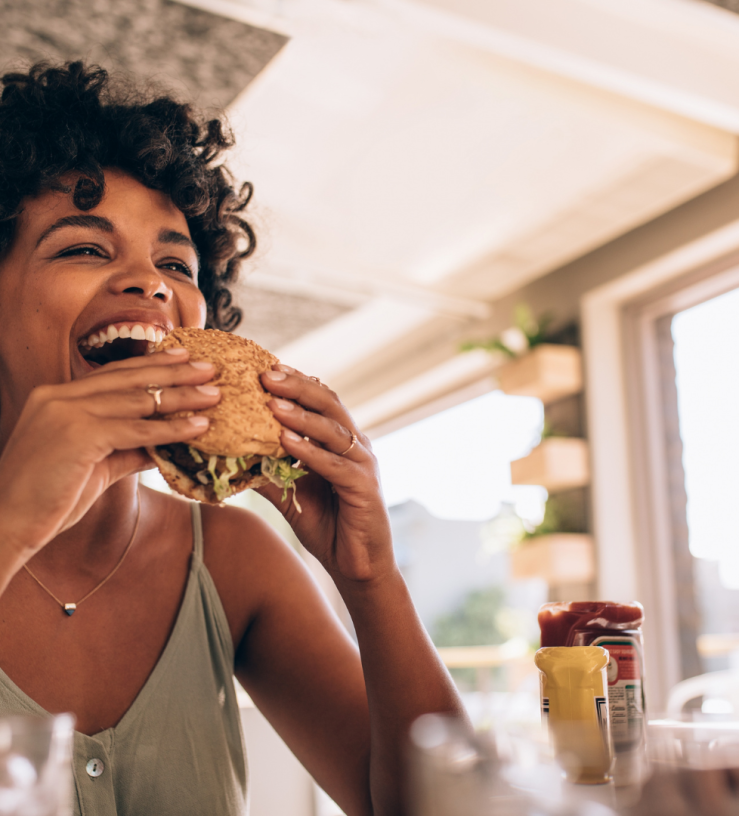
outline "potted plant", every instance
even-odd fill
[[[500,357],[502,364],[494,371],[499,387],[507,394],[538,397],[546,404],[579,392],[582,388],[582,366],[580,350],[576,346],[553,343],[550,327],[554,317],[548,312],[536,319],[527,304],[521,303],[514,309],[514,325],[490,339],[463,343],[462,350],[483,349]]]

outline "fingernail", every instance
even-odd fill
[[[213,364],[209,362],[205,361],[198,361],[196,362],[190,362],[191,366],[197,369],[205,370],[213,368]]]
[[[284,429],[283,433],[285,438],[290,441],[294,442],[298,442],[302,441],[302,437],[299,435],[288,429]]]
[[[264,373],[264,376],[268,379],[276,382],[279,381],[285,380],[287,375],[281,371],[273,371],[271,370]]]
[[[182,356],[188,353],[187,349],[180,347],[175,347],[173,348],[168,348],[164,350],[164,353],[177,356]]]
[[[274,402],[277,408],[281,410],[288,411],[293,410],[295,406],[293,402],[288,401],[280,399],[275,399]]]
[[[295,369],[289,366],[281,364],[279,364],[276,368],[280,371],[290,374],[291,374],[295,373]]]
[[[194,416],[189,418],[188,419],[188,423],[193,427],[197,429],[206,429],[209,425],[209,418],[202,416]]]
[[[217,386],[209,385],[200,385],[196,386],[196,390],[206,395],[212,396],[220,394],[220,390]]]

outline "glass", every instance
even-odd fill
[[[72,778],[71,760],[74,719],[72,715],[64,714],[53,717],[13,716],[0,719],[0,816],[69,816],[71,812]]]
[[[424,715],[411,728],[409,753],[413,816],[595,816],[730,816],[739,812],[739,721],[659,719],[650,723],[648,731],[648,760],[640,763],[639,780],[627,786],[571,784],[567,757],[555,754],[545,728],[507,723],[487,732],[472,732],[464,722],[439,715]],[[574,722],[572,742],[579,739]]]
[[[613,785],[594,786],[569,784],[564,779],[566,768],[556,761],[544,728],[511,724],[488,731],[472,733],[467,724],[448,716],[428,714],[416,721],[411,729],[409,750],[412,816],[547,816],[615,816],[613,806],[616,800]]]

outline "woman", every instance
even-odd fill
[[[167,97],[142,98],[129,87],[114,88],[103,69],[74,64],[5,75],[0,120],[0,713],[73,711],[77,719],[74,765],[76,814],[151,816],[243,813],[247,779],[232,677],[233,672],[299,759],[349,816],[402,812],[402,760],[408,726],[424,711],[462,712],[458,695],[418,620],[395,560],[375,462],[368,443],[334,393],[318,382],[282,364],[263,376],[271,408],[284,427],[282,445],[311,470],[300,482],[302,515],[272,485],[260,491],[284,513],[297,535],[331,574],[353,618],[359,651],[342,630],[294,552],[259,518],[243,510],[196,505],[137,486],[137,474],[153,465],[141,447],[191,440],[207,428],[207,419],[151,420],[156,405],[147,385],[161,385],[161,413],[209,407],[219,400],[211,367],[172,351],[143,356],[142,343],[111,343],[111,361],[99,367],[85,359],[86,339],[113,325],[119,335],[137,325],[166,333],[179,325],[233,329],[241,316],[231,305],[227,286],[254,245],[252,230],[240,216],[252,190],[235,191],[219,159],[230,141],[218,119],[202,122],[190,108]]]

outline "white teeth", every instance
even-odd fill
[[[154,350],[156,346],[156,344],[152,342],[149,342],[147,348],[148,349],[148,353],[152,353]]]
[[[115,325],[111,324],[107,328],[102,330],[98,333],[93,333],[83,341],[81,341],[81,345],[92,347],[100,348],[107,342],[111,342],[119,338],[125,339],[129,338],[137,340],[147,340],[150,345],[150,349],[157,343],[161,342],[167,333],[150,325],[144,326],[140,324],[136,324],[132,327],[123,324],[118,330]]]

